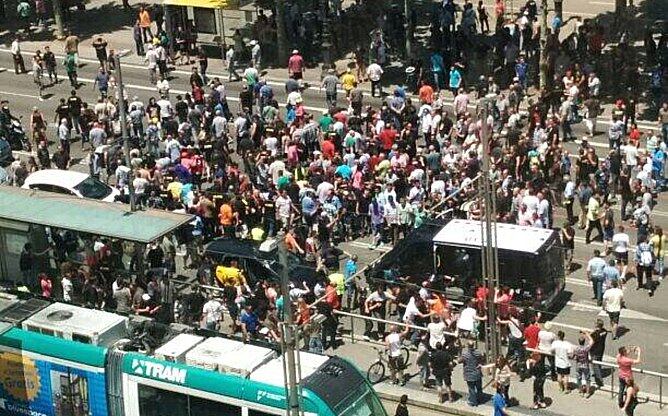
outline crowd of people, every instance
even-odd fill
[[[189,78],[190,93],[171,94],[168,79],[169,45],[160,24],[154,37],[148,12],[141,8],[133,31],[138,53],[144,54],[155,95],[146,101],[121,94],[113,76],[113,51],[101,36],[93,42],[100,65],[94,86],[99,92],[98,102],[85,102],[77,92],[78,37],[67,37],[65,66],[72,88],[51,114],[35,107],[30,118],[30,136],[36,155],[9,167],[12,182],[19,186],[35,169],[70,169],[73,140],[79,138],[92,176],[120,189],[119,202],[191,214],[194,219],[188,227],[141,250],[125,247],[119,242],[96,237],[84,243],[70,231],[51,232],[64,300],[80,297],[84,304],[224,330],[225,314],[231,317],[229,331],[278,341],[286,296],[303,331],[304,347],[315,352],[338,347],[336,310],[345,309],[371,316],[429,328],[427,332],[379,323],[366,322],[365,336],[382,340],[388,345],[393,381],[403,383],[400,347],[406,339],[417,349],[423,387],[430,387],[433,374],[441,400],[453,399],[451,376],[455,362],[461,362],[472,407],[480,403],[483,356],[472,341],[483,338],[487,298],[491,289],[500,312],[498,325],[508,346],[508,356],[497,357],[494,374],[502,408],[513,403],[509,394],[511,372],[534,380],[533,408],[546,407],[542,386],[549,374],[568,392],[572,359],[582,395],[590,394],[590,360],[601,360],[608,331],[600,321],[591,332],[582,332],[575,346],[540,322],[539,312],[512,307],[513,289],[477,287],[476,296],[459,309],[429,286],[360,284],[356,258],[337,248],[340,242],[371,236],[370,250],[393,244],[437,215],[479,219],[487,208],[477,197],[478,176],[488,173],[494,183],[497,221],[555,229],[554,209],[563,205],[568,215],[560,230],[570,271],[576,226],[586,230],[586,243],[598,238],[606,244],[586,266],[596,299],[609,314],[615,339],[622,301],[618,290],[634,273],[639,286],[654,295],[653,273],[663,278],[666,236],[651,223],[656,196],[663,188],[668,132],[668,102],[658,109],[658,128],[642,132],[636,124],[636,92],[617,94],[606,134],[610,147],[602,151],[591,143],[601,114],[603,92],[615,89],[599,80],[603,27],[582,25],[576,29],[577,42],[558,42],[559,23],[551,26],[549,78],[554,80],[549,91],[535,91],[532,82],[539,46],[535,2],[529,1],[517,19],[504,21],[502,2],[497,1],[497,32],[502,40],[494,51],[501,71],[470,86],[463,75],[468,57],[462,42],[452,42],[457,13],[447,0],[432,27],[433,49],[414,86],[395,88],[383,98],[381,52],[340,76],[331,70],[322,80],[328,109],[319,115],[308,110],[302,80],[306,66],[299,48],[289,58],[285,104],[258,70],[262,61],[259,48],[240,76],[233,51],[228,54],[228,80],[209,74],[206,53],[179,46],[177,52],[198,58]],[[236,259],[219,264],[203,253],[202,244],[218,237],[263,241],[278,237],[290,253],[316,270],[314,281],[294,282],[284,295],[276,281],[253,280]],[[619,350],[619,406],[632,415],[639,391],[629,367],[640,360],[640,350]],[[168,277],[177,267],[194,269],[199,283],[219,290],[199,289],[175,298]],[[58,83],[57,65],[49,49],[33,54],[33,75],[41,92],[45,76]],[[622,222],[629,220],[637,230],[636,271],[628,270],[630,241]],[[475,12],[468,2],[460,17],[465,36],[477,33]],[[381,106],[370,105],[360,84],[367,77],[383,99]],[[54,294],[53,280],[40,270],[38,282],[26,281],[48,297]],[[584,122],[586,128],[576,154],[570,154],[565,145],[577,138],[572,127]],[[52,116],[57,123],[57,150],[50,155],[48,121]],[[30,261],[39,255],[25,247],[25,276],[37,276]],[[128,267],[123,256],[131,253],[130,272],[149,271],[130,280],[116,270]],[[18,37],[12,45],[17,74],[24,71]],[[239,106],[232,106],[227,86],[240,81]],[[127,127],[131,150],[126,160],[118,136]],[[481,29],[490,30],[482,1],[477,10]],[[3,102],[0,124],[12,119],[9,101]],[[128,126],[120,126],[119,102],[124,99]],[[595,381],[602,384],[600,366],[592,365]],[[490,157],[490,172],[482,171],[482,158]],[[70,260],[80,251],[81,268]],[[622,210],[618,220],[613,206],[618,201]],[[654,56],[665,54],[664,39]],[[628,44],[617,46],[625,57]],[[488,140],[489,155],[482,150]]]

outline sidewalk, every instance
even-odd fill
[[[491,399],[493,391],[489,385],[490,377],[486,376],[483,381],[485,396],[485,403],[475,408],[466,404],[466,384],[463,379],[461,364],[454,369],[452,379],[457,398],[454,403],[439,403],[435,387],[422,391],[419,379],[419,374],[415,361],[415,352],[411,351],[408,370],[405,372],[409,379],[404,387],[391,384],[386,380],[374,385],[376,392],[384,399],[396,401],[404,394],[409,395],[409,405],[442,412],[446,414],[466,416],[493,415]],[[559,391],[557,383],[549,380],[545,382],[545,395],[549,408],[540,410],[532,410],[532,378],[521,382],[516,377],[511,380],[510,395],[518,400],[520,404],[509,409],[511,415],[530,415],[534,414],[552,416],[588,416],[620,413],[616,400],[616,394],[613,396],[609,390],[598,390],[589,399],[581,397],[576,390],[567,395]],[[376,357],[375,351],[371,348],[372,344],[365,342],[352,343],[346,338],[346,343],[338,348],[335,353],[351,360],[364,372]],[[646,416],[657,416],[664,413],[659,407],[658,403],[651,402],[643,403],[641,390],[641,401],[635,414]]]

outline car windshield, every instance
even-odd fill
[[[92,177],[88,177],[76,186],[74,187],[82,196],[86,198],[97,199],[99,200],[104,198],[111,194],[112,190],[111,188],[102,182]]]

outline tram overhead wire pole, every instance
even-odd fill
[[[495,183],[491,177],[490,148],[490,138],[491,134],[490,127],[494,123],[491,114],[491,106],[493,101],[489,99],[482,99],[479,104],[478,115],[481,127],[480,136],[483,145],[482,164],[482,173],[480,177],[481,192],[478,197],[482,214],[481,219],[481,249],[482,279],[488,290],[486,302],[487,310],[485,325],[485,341],[488,360],[495,360],[500,352],[500,336],[497,324],[497,310],[495,300],[495,292],[499,285],[496,210],[496,194]]]
[[[127,56],[130,52],[129,50],[122,50],[115,54],[114,61],[116,69],[116,77],[117,85],[120,126],[123,142],[123,146],[125,158],[125,162],[129,170],[128,175],[128,188],[131,211],[136,211],[136,203],[133,182],[133,173],[132,169],[129,145],[129,137],[127,125],[127,105],[124,94],[124,86],[122,78],[121,65],[121,57]]]
[[[283,367],[286,390],[286,414],[289,416],[302,416],[301,405],[301,382],[299,352],[298,347],[299,342],[298,338],[299,332],[297,326],[293,323],[292,307],[289,292],[290,288],[289,279],[289,270],[287,249],[284,242],[284,232],[279,232],[277,236],[278,244],[279,260],[281,267],[281,294],[283,298],[283,312],[284,316],[281,325],[281,346],[283,357]]]

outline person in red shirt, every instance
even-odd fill
[[[303,58],[296,49],[292,51],[292,55],[289,59],[288,64],[288,68],[289,76],[296,80],[302,79],[304,70],[304,60]]]
[[[387,151],[391,150],[393,144],[396,138],[397,134],[396,130],[389,124],[387,124],[384,129],[379,136],[380,141],[384,150]]]
[[[335,152],[335,146],[331,137],[329,137],[329,136],[325,138],[321,144],[321,150],[324,157],[331,160],[334,156]]]
[[[537,349],[538,343],[539,342],[538,335],[540,331],[540,327],[537,321],[534,320],[532,323],[527,326],[524,330],[524,336],[526,344],[526,348],[531,349]]]
[[[340,309],[340,301],[336,291],[336,282],[330,282],[327,286],[325,290],[325,301],[332,309],[336,310]]]

